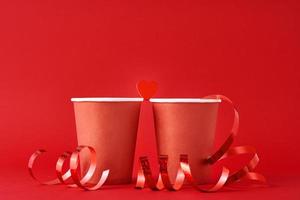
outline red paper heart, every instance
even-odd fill
[[[140,95],[141,96],[146,100],[148,100],[155,95],[155,94],[157,90],[157,83],[154,81],[148,81],[142,80],[137,83],[137,88]]]

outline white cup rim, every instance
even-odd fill
[[[221,101],[221,99],[217,99],[201,98],[150,98],[150,102],[157,103],[220,103]]]
[[[74,102],[142,102],[143,100],[143,98],[129,97],[83,97],[79,98],[75,97],[76,98],[71,98],[71,101]]]

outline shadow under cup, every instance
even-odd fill
[[[95,149],[97,158],[97,168],[90,182],[94,183],[98,182],[103,170],[109,169],[110,171],[106,184],[126,184],[131,183],[136,139],[140,110],[140,106],[143,99],[141,98],[71,98],[74,105],[78,145],[86,145],[91,146]],[[82,175],[85,174],[89,166],[89,154],[88,150],[83,150],[80,154],[80,164]]]
[[[170,181],[174,182],[179,166],[180,154],[187,154],[191,168],[191,172],[193,177],[198,184],[203,184],[211,182],[211,167],[203,162],[207,158],[212,154],[214,141],[218,107],[221,100],[217,99],[202,99],[182,98],[178,99],[170,98],[156,98],[149,100],[152,102],[155,121],[156,137],[159,155],[168,155],[168,169]]]

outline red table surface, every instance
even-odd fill
[[[12,173],[1,177],[0,192],[0,198],[3,199],[60,199],[125,199],[146,199],[144,200],[153,199],[222,199],[226,200],[233,199],[242,199],[246,200],[259,199],[283,199],[296,200],[300,199],[300,177],[275,177],[269,179],[269,186],[259,187],[245,187],[245,184],[242,184],[243,189],[231,190],[227,189],[214,193],[202,193],[197,191],[192,188],[188,187],[176,192],[165,191],[152,191],[149,189],[137,190],[139,189],[134,189],[134,185],[107,186],[97,191],[91,191],[91,192],[76,188],[70,188],[61,185],[53,186],[43,186],[32,180],[26,173],[17,172],[10,172]]]

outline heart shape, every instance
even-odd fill
[[[141,97],[142,97],[146,100],[148,100],[155,95],[155,94],[157,90],[157,83],[154,81],[150,81],[142,80],[138,82],[136,86],[137,86],[137,89]]]

